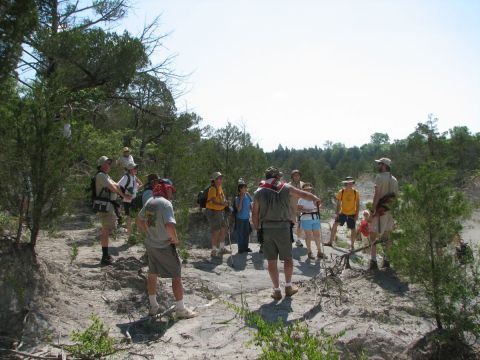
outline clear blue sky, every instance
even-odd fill
[[[322,147],[327,140],[351,146],[367,143],[374,132],[388,133],[391,139],[401,139],[413,132],[417,123],[426,121],[430,112],[439,118],[439,130],[444,131],[454,126],[465,125],[474,133],[480,132],[480,1],[476,0],[244,0],[176,0],[164,1],[143,0],[135,2],[125,25],[134,34],[148,21],[161,14],[161,32],[173,32],[164,41],[164,54],[177,54],[173,69],[182,74],[191,73],[184,85],[189,90],[177,100],[177,108],[194,111],[204,119],[204,123],[217,128],[223,127],[228,123],[243,124],[256,142],[267,151],[275,149],[281,144],[290,148]]]

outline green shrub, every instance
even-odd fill
[[[259,359],[264,360],[328,360],[338,359],[339,355],[339,351],[335,345],[335,340],[343,334],[339,334],[334,337],[323,330],[318,334],[312,334],[305,323],[299,321],[295,321],[287,325],[279,318],[276,323],[270,323],[264,320],[260,314],[249,311],[247,306],[242,298],[242,306],[240,307],[230,303],[224,303],[230,308],[245,319],[246,323],[256,329],[253,342],[261,348],[262,354]]]
[[[76,344],[68,346],[66,350],[71,353],[74,357],[82,359],[97,359],[103,356],[110,355],[117,351],[115,339],[108,335],[109,329],[105,327],[105,326],[95,314],[92,314],[90,318],[92,320],[92,324],[83,331],[76,330],[72,332],[71,337],[72,341],[76,342]]]

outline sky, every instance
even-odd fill
[[[480,132],[480,0],[303,0],[172,0],[166,1],[136,0],[124,25],[133,35],[156,16],[160,14],[160,32],[169,34],[163,41],[164,47],[158,56],[159,62],[168,55],[176,55],[172,67],[175,73],[189,75],[183,82],[184,94],[176,99],[177,109],[195,112],[204,119],[201,125],[210,125],[216,129],[225,127],[228,122],[246,129],[254,141],[266,151],[271,151],[280,146],[298,149],[324,145],[327,141],[353,146],[368,143],[374,132],[387,133],[391,140],[402,139],[414,131],[417,123],[427,121],[430,112],[437,118],[439,131],[446,131],[455,126],[467,126],[473,133]]]

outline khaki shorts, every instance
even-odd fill
[[[385,215],[379,216],[375,216],[372,220],[370,228],[370,232],[372,232],[380,235],[384,233],[385,232],[390,232],[392,231],[394,226],[394,222],[392,214],[389,212],[387,212],[383,214]]]
[[[291,233],[290,226],[287,228],[277,228],[263,229],[263,239],[264,237],[263,249],[264,257],[268,260],[276,260],[280,257],[280,260],[284,260],[288,259],[292,257],[292,250]]]
[[[219,210],[206,209],[206,213],[207,219],[209,223],[211,231],[217,231],[227,226],[225,224],[225,219],[224,214],[226,213],[222,210],[218,211]]]
[[[115,212],[111,211],[107,212],[101,212],[97,213],[102,226],[102,228],[106,229],[111,230],[115,229],[117,224],[117,218]]]
[[[158,275],[163,278],[177,278],[181,277],[181,266],[179,258],[176,250],[173,246],[169,246],[166,248],[156,248],[148,246],[146,248],[148,256],[149,273]]]

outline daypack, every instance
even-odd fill
[[[107,208],[109,203],[111,203],[110,198],[110,191],[107,189],[102,189],[99,195],[97,197],[96,190],[96,177],[99,173],[103,173],[102,171],[98,171],[93,177],[92,175],[90,183],[91,203],[92,209],[96,212],[107,212]],[[106,194],[103,196],[102,196],[104,192]]]
[[[354,193],[354,202],[356,202],[357,190],[355,189],[353,189]],[[346,189],[342,189],[341,196],[340,202],[341,201],[343,201],[344,190]]]
[[[210,188],[213,185],[209,185],[208,187],[198,193],[197,198],[197,204],[198,204],[200,208],[206,208],[206,205],[208,196],[208,192]]]
[[[125,173],[126,176],[127,174],[127,181],[124,187],[122,185],[121,188],[122,191],[125,195],[125,193],[128,189],[131,181],[131,175],[129,173]]]

